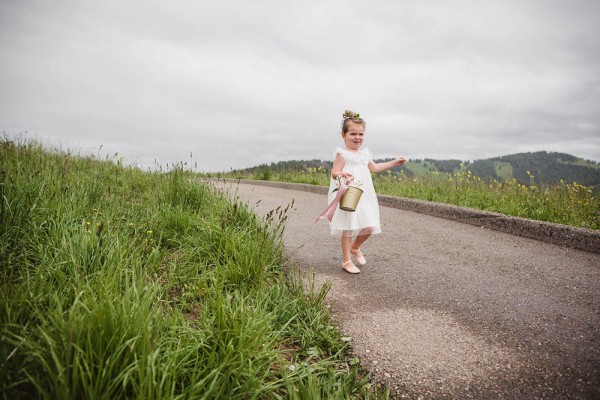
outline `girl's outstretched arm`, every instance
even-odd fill
[[[386,162],[380,163],[376,163],[372,161],[370,162],[368,166],[370,171],[376,173],[404,164],[404,162],[407,160],[403,157],[397,157],[396,159]]]

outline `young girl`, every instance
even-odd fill
[[[361,245],[373,234],[377,234],[381,232],[378,200],[372,183],[371,172],[380,172],[393,167],[401,165],[405,162],[405,158],[399,157],[391,161],[382,163],[375,163],[372,158],[372,154],[367,148],[359,150],[363,143],[365,132],[365,122],[358,113],[346,110],[343,115],[342,128],[342,138],[345,144],[344,148],[337,147],[334,154],[335,159],[332,167],[330,188],[328,196],[329,204],[337,195],[333,192],[339,184],[339,180],[350,181],[350,185],[358,186],[363,192],[355,212],[351,212],[336,208],[330,223],[331,234],[340,234],[343,258],[342,268],[347,272],[355,274],[361,272],[353,262],[351,258],[353,255],[358,265],[366,265],[366,260],[361,251]]]

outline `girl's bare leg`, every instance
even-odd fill
[[[359,265],[366,265],[367,262],[364,256],[360,250],[361,245],[371,236],[370,232],[365,234],[357,236],[353,243],[351,243],[351,246],[350,251],[355,257]]]
[[[351,250],[359,250],[361,246],[371,235],[372,234],[368,234],[364,235],[361,235],[356,237],[355,241],[351,245]]]
[[[351,246],[352,236],[343,236],[342,234],[341,239],[342,249],[343,255],[343,259],[342,268],[346,271],[353,274],[360,273],[360,270],[352,263],[351,258]]]
[[[351,245],[352,237],[350,236],[346,236],[342,235],[341,238],[342,252],[343,258],[343,262],[351,261]]]

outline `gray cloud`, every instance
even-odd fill
[[[0,128],[8,132],[31,131],[42,138],[91,151],[119,152],[132,162],[147,165],[187,160],[191,152],[200,169],[214,171],[292,159],[330,158],[334,147],[341,144],[338,131],[340,114],[347,108],[358,110],[367,120],[367,146],[379,157],[401,154],[412,157],[476,159],[524,151],[562,151],[600,161],[600,81],[599,72],[600,2],[590,1],[421,2],[374,1],[368,4],[352,1],[327,1],[291,4],[274,1],[139,2],[45,1],[4,1],[0,5],[0,49],[4,59],[0,66]]]

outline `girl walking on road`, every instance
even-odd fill
[[[371,172],[377,173],[402,164],[406,161],[404,157],[399,157],[389,162],[375,163],[368,148],[361,150],[365,134],[365,122],[358,113],[346,110],[343,115],[341,135],[345,146],[336,148],[334,155],[335,159],[332,167],[330,187],[328,194],[329,205],[336,199],[336,190],[347,185],[359,187],[363,192],[355,212],[349,212],[336,207],[333,216],[329,215],[331,235],[340,234],[343,258],[342,267],[345,271],[355,274],[360,272],[359,268],[352,262],[352,255],[359,265],[366,265],[366,260],[361,251],[362,244],[373,234],[377,234],[381,232],[378,200],[372,183]]]

